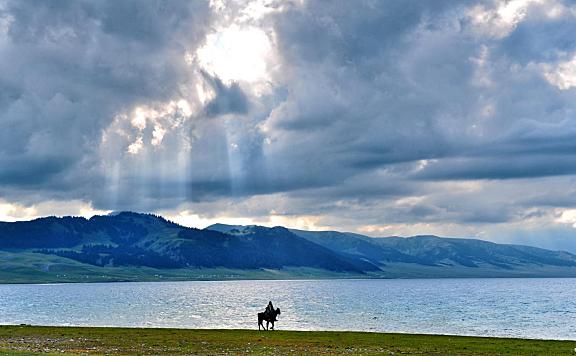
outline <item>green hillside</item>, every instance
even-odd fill
[[[332,231],[319,232],[296,230],[277,227],[215,225],[203,230],[184,227],[155,215],[125,212],[112,215],[96,216],[90,219],[75,217],[51,217],[22,222],[0,223],[0,283],[88,282],[190,280],[323,278],[408,278],[481,277],[576,277],[576,256],[566,252],[546,250],[528,246],[506,245],[471,239],[452,239],[429,236],[373,238],[362,235]]]

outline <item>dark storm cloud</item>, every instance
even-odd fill
[[[202,73],[205,79],[213,89],[215,93],[215,97],[206,105],[206,114],[211,117],[227,114],[247,114],[249,105],[248,99],[238,83],[232,83],[229,85],[224,84],[218,77],[213,77],[206,73]]]
[[[68,168],[71,163],[60,157],[55,157],[50,159],[45,158],[29,159],[25,162],[20,161],[20,160],[8,159],[3,160],[4,164],[3,168],[0,172],[0,184],[8,186],[40,186],[55,177],[60,172]],[[30,174],[31,170],[30,165],[33,165],[33,174]]]
[[[66,181],[72,197],[80,191],[90,190],[102,177],[100,173],[93,169],[102,132],[111,122],[117,112],[139,102],[165,99],[178,91],[179,80],[187,73],[181,59],[187,50],[200,44],[210,19],[210,13],[206,4],[199,2],[156,1],[150,2],[126,1],[93,2],[87,1],[7,1],[2,4],[0,16],[7,28],[2,35],[0,63],[3,69],[0,74],[0,123],[2,127],[0,138],[1,196],[18,195],[18,185],[27,186],[33,183],[40,192],[46,184],[45,195],[50,197],[54,177],[75,175],[73,170],[80,170],[92,175],[88,180],[94,183],[85,186],[87,180]]]
[[[368,74],[379,74],[382,63],[373,59],[385,59],[391,64],[396,58],[382,58],[386,52],[395,52],[409,34],[427,18],[430,25],[441,18],[447,7],[454,4],[448,1],[438,1],[431,3],[416,1],[389,1],[385,4],[368,1],[360,1],[353,4],[346,1],[307,1],[303,7],[294,7],[277,16],[275,25],[284,57],[288,61],[307,62],[314,63],[328,60],[347,65],[356,64],[358,71]],[[462,2],[455,7],[463,6],[466,2]]]
[[[573,41],[566,31],[555,32],[549,42],[549,34],[573,19],[568,15],[554,19],[538,17],[538,9],[528,8],[526,20],[500,40],[477,34],[466,12],[468,3],[437,3],[430,7],[419,2],[355,3],[353,12],[347,2],[308,2],[305,6],[280,14],[276,26],[282,57],[295,75],[288,80],[291,91],[288,99],[275,113],[270,123],[277,129],[277,149],[282,150],[282,140],[286,143],[285,152],[275,152],[294,172],[311,171],[308,163],[316,157],[332,162],[333,167],[323,167],[317,174],[327,176],[328,182],[340,175],[345,177],[378,168],[392,169],[398,163],[435,160],[421,171],[414,173],[407,172],[406,177],[437,179],[512,179],[573,174],[574,110],[573,91],[562,92],[548,82],[537,66],[541,61],[552,58],[555,62],[566,53]],[[534,52],[548,53],[547,57],[530,55]],[[487,1],[486,6],[499,6]],[[538,33],[544,27],[548,30]]]
[[[573,208],[576,201],[576,192],[566,191],[561,187],[555,191],[547,191],[546,194],[537,194],[523,201],[521,199],[519,202],[526,206],[535,206],[554,207],[558,207]]]
[[[461,180],[488,179],[504,179],[531,178],[551,176],[571,175],[576,174],[576,158],[571,155],[560,155],[549,156],[538,155],[489,157],[480,159],[475,158],[453,159],[446,159],[429,164],[425,169],[414,176],[421,179],[444,180],[456,179]]]
[[[304,8],[297,8],[279,15],[276,26],[279,45],[285,64],[293,75],[288,79],[289,97],[275,112],[268,124],[277,130],[271,134],[276,144],[274,154],[282,158],[277,160],[273,172],[282,172],[281,176],[307,174],[312,181],[314,174],[328,183],[381,167],[451,154],[451,144],[444,135],[435,118],[445,109],[456,111],[472,99],[451,88],[453,83],[472,72],[471,64],[460,60],[472,48],[465,40],[457,44],[457,24],[446,23],[444,2],[432,7],[420,4],[393,2],[381,7],[378,3],[361,2],[354,5],[354,11],[347,2],[318,3],[309,1]],[[444,27],[445,32],[427,30],[428,25],[437,22],[438,27]],[[423,35],[418,34],[420,26],[424,26]],[[445,95],[440,93],[445,89],[449,90]]]

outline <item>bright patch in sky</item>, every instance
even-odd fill
[[[276,215],[272,212],[268,217],[261,219],[257,219],[245,217],[233,217],[222,215],[212,217],[208,217],[193,213],[187,210],[184,210],[174,214],[169,211],[160,213],[168,219],[184,226],[199,228],[205,228],[213,224],[220,223],[232,225],[258,225],[271,227],[280,226],[291,228],[316,231],[329,230],[327,226],[318,225],[319,217],[315,216],[293,216],[291,217]]]
[[[544,74],[547,80],[553,85],[557,86],[561,90],[567,90],[576,87],[576,55],[572,60],[560,63],[556,66],[544,65]]]
[[[61,201],[47,201],[28,206],[0,199],[0,221],[6,221],[10,222],[17,221],[24,221],[46,216],[66,216],[71,215],[89,218],[95,215],[104,215],[109,214],[112,210],[101,210],[93,208],[91,203],[87,203],[81,200]]]
[[[271,52],[271,46],[270,41],[265,32],[260,29],[253,27],[241,27],[234,25],[207,36],[206,43],[203,47],[198,50],[197,57],[202,68],[226,82],[243,81],[253,83],[267,78],[268,67],[267,63]]]
[[[569,224],[576,228],[576,209],[568,209],[563,211],[557,221],[558,222],[566,224]]]
[[[501,38],[506,36],[523,20],[526,15],[528,7],[532,5],[548,5],[547,2],[554,2],[543,0],[514,0],[510,1],[495,2],[499,5],[494,8],[487,8],[483,5],[479,5],[472,8],[470,14],[473,23],[484,33],[497,38]]]

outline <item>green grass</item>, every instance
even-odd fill
[[[248,354],[267,355],[290,354],[306,355],[310,354],[333,355],[349,354],[376,355],[545,355],[575,355],[576,341],[554,341],[448,336],[349,332],[320,332],[233,330],[107,328],[0,326],[0,352],[13,355],[48,354],[108,354],[121,355],[130,354],[153,355],[206,354],[214,355],[229,354]]]
[[[158,269],[147,267],[124,266],[120,267],[102,267],[86,264],[66,258],[30,252],[16,252],[0,251],[0,283],[4,284],[15,283],[61,283],[84,282],[165,281],[200,280],[236,280],[259,279],[295,279],[318,278],[358,278],[363,276],[358,274],[347,274],[309,268],[288,268],[280,270],[263,269],[251,270],[245,270],[221,268],[193,268],[171,269]]]
[[[40,254],[29,251],[0,251],[0,283],[61,283],[84,282],[164,281],[223,280],[304,279],[357,278],[457,278],[488,277],[574,277],[576,273],[576,268],[570,269],[550,266],[541,268],[537,270],[523,269],[512,271],[482,268],[453,267],[448,269],[431,266],[425,266],[410,264],[389,263],[382,272],[362,274],[352,273],[342,273],[312,268],[298,267],[285,268],[277,270],[271,269],[264,269],[246,270],[223,268],[200,268],[158,269],[147,267],[124,266],[118,267],[101,267],[83,263],[70,259],[53,255]]]

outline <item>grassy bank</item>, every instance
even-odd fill
[[[0,284],[27,283],[73,283],[84,282],[88,283],[97,282],[135,282],[217,280],[250,280],[305,279],[356,278],[375,278],[383,276],[370,276],[352,273],[342,273],[310,268],[300,268],[296,267],[277,270],[271,269],[253,269],[202,268],[158,269],[147,267],[124,266],[112,267],[101,267],[83,263],[62,257],[30,252],[12,252],[0,251]]]
[[[24,251],[16,252],[0,251],[0,284],[25,283],[127,282],[178,281],[215,280],[253,280],[308,279],[385,278],[467,278],[558,277],[576,277],[576,268],[547,266],[518,268],[513,270],[483,267],[484,268],[457,266],[448,267],[426,266],[408,263],[388,263],[383,271],[361,274],[329,271],[320,269],[301,267],[294,267],[278,269],[181,268],[177,269],[159,269],[147,267],[125,266],[95,266],[59,256]]]
[[[261,332],[249,330],[202,330],[168,329],[104,328],[9,326],[0,326],[0,353],[14,355],[45,354],[164,354],[168,355],[183,354],[261,354],[266,355],[289,354],[350,354],[459,355],[575,355],[576,341],[557,341],[418,335],[347,332],[307,332],[289,331]]]

